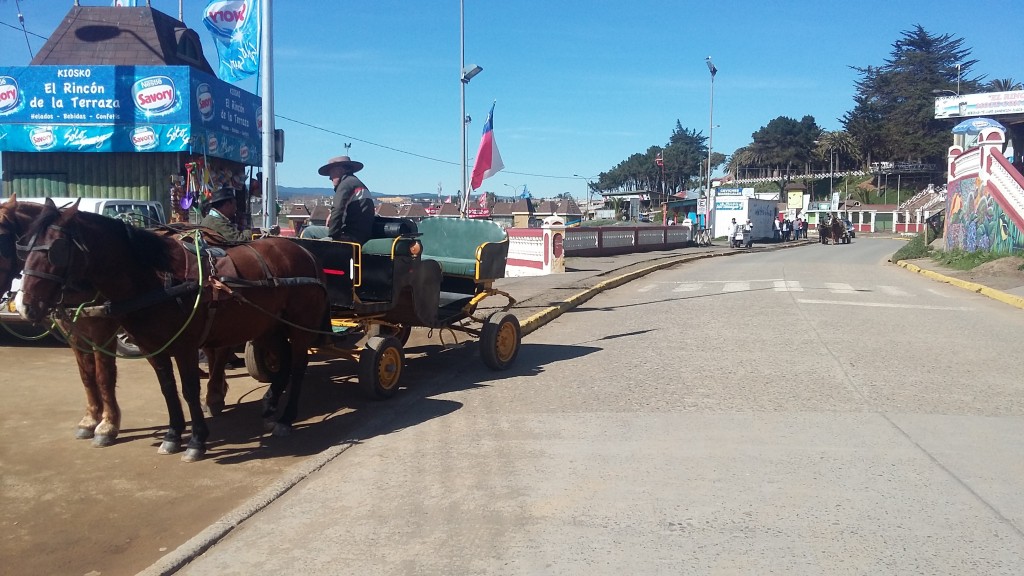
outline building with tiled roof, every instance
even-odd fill
[[[461,217],[461,213],[459,209],[458,205],[451,203],[443,203],[435,216],[441,217]]]
[[[190,66],[212,75],[216,74],[203,54],[201,41],[197,33],[175,18],[149,7],[76,6],[71,9],[32,60],[31,65],[81,65]]]
[[[331,206],[319,205],[314,207],[310,214],[309,224],[312,225],[325,226],[329,217]]]
[[[500,225],[504,228],[513,227],[513,203],[509,202],[496,202],[491,208],[490,214],[492,220]]]
[[[511,209],[513,220],[513,227],[520,228],[530,227],[530,221],[534,213],[534,208],[532,199],[526,198],[515,201]]]
[[[399,216],[403,218],[409,218],[417,221],[429,216],[425,208],[419,204],[410,204],[402,207],[399,211]]]
[[[387,203],[381,203],[376,206],[376,215],[383,217],[399,217],[399,208],[395,204]]]

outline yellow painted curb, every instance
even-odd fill
[[[933,271],[927,270],[905,261],[900,261],[895,264],[906,269],[917,273],[934,280],[952,285],[962,289],[981,294],[993,299],[1024,310],[1024,298],[1020,297],[976,283],[971,282],[947,276]]]

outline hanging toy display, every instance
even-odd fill
[[[173,175],[170,177],[171,183],[170,187],[171,223],[182,223],[188,221],[188,210],[182,207],[186,192],[185,180],[179,175]]]

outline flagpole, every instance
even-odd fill
[[[263,198],[263,231],[269,231],[276,223],[277,200],[275,150],[274,97],[273,51],[272,41],[271,8],[272,0],[262,0],[261,9],[261,47],[262,51],[261,68],[262,116]]]

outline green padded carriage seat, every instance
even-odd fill
[[[422,259],[433,260],[439,263],[444,274],[483,280],[503,278],[504,274],[508,250],[508,236],[501,226],[491,221],[457,218],[431,217],[420,221],[417,225],[423,247]]]

